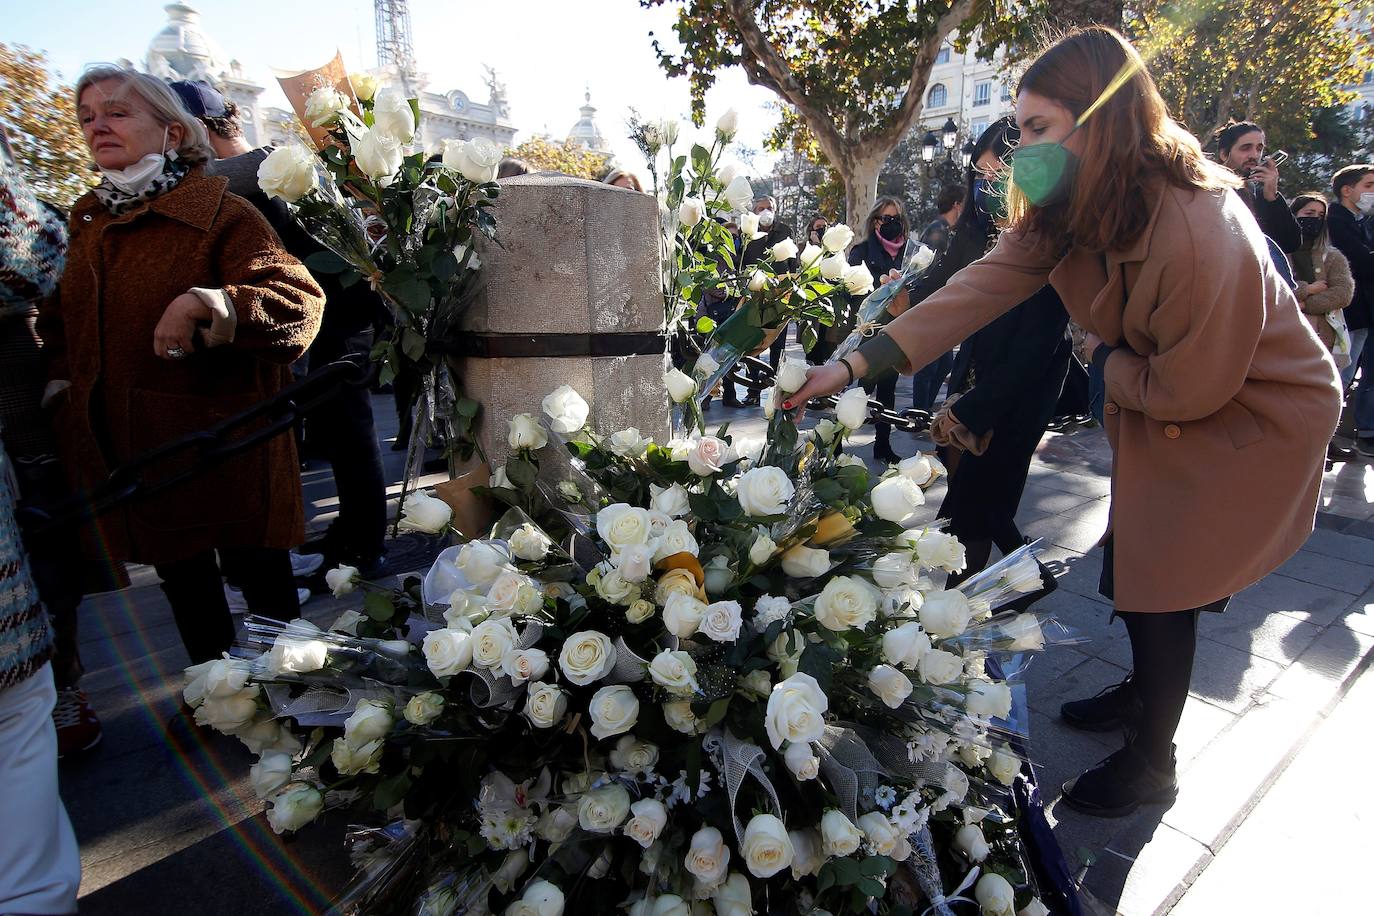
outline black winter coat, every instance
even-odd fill
[[[1245,202],[1255,217],[1263,233],[1277,244],[1284,254],[1288,254],[1298,250],[1301,245],[1301,232],[1287,201],[1280,193],[1273,201],[1253,196],[1247,187],[1241,187],[1235,191]]]
[[[1356,284],[1352,301],[1344,310],[1347,326],[1352,330],[1367,328],[1374,324],[1374,241],[1366,234],[1354,214],[1343,205],[1334,204],[1329,207],[1327,224],[1330,243],[1344,255],[1349,263]]]

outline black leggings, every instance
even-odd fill
[[[1197,624],[1201,608],[1181,611],[1156,613],[1117,612],[1125,623],[1132,647],[1134,670],[1132,681],[1135,692],[1141,701],[1142,715],[1136,734],[1130,739],[1154,766],[1165,768],[1171,767],[1174,737],[1188,695],[1195,652]]]
[[[218,658],[232,647],[235,630],[225,597],[220,567],[213,551],[208,550],[185,560],[155,564],[155,569],[162,581],[161,585],[170,605],[181,638],[193,664]],[[225,567],[231,569],[242,590],[251,613],[286,622],[299,616],[299,604],[287,549],[241,547],[220,549],[220,555]]]

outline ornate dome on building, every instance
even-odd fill
[[[385,49],[385,58],[372,68],[364,68],[361,61],[348,61],[352,70],[366,70],[379,78],[379,85],[418,98],[421,116],[417,137],[431,153],[438,150],[443,140],[485,137],[503,148],[512,145],[517,129],[510,119],[510,107],[505,88],[495,71],[486,67],[486,101],[475,100],[460,88],[432,91],[425,76],[405,53],[397,59],[397,35],[403,36],[403,52],[409,51],[409,12],[407,0],[375,0],[378,8],[379,49]],[[254,145],[280,145],[296,137],[291,111],[261,105],[260,98],[266,87],[248,77],[240,63],[227,54],[205,30],[198,10],[180,2],[165,5],[168,21],[149,43],[143,64],[147,72],[171,80],[184,79],[203,80],[219,88],[238,107],[247,140]],[[319,63],[291,61],[295,64]]]
[[[593,152],[611,155],[610,145],[601,131],[595,117],[597,110],[590,102],[590,92],[588,88],[584,96],[585,103],[580,109],[581,116],[569,131],[568,140],[576,143]]]

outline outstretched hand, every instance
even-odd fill
[[[797,391],[787,396],[783,403],[783,409],[788,410],[804,405],[811,399],[837,393],[849,385],[849,373],[842,364],[835,362],[808,369],[806,383]],[[862,375],[863,357],[853,353],[848,359],[855,369],[856,378]]]

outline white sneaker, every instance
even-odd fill
[[[241,589],[225,584],[224,588],[226,601],[232,615],[245,615],[249,608]],[[311,599],[312,593],[308,588],[298,587],[296,591],[299,605],[303,605]]]
[[[324,556],[320,554],[299,554],[293,550],[289,553],[293,577],[307,577],[316,572],[323,565]]]

